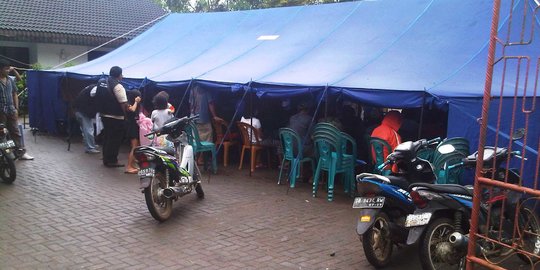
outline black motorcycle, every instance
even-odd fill
[[[473,187],[449,184],[439,185],[423,184],[419,183],[411,185],[412,191],[411,196],[417,207],[416,211],[407,217],[407,223],[411,226],[407,242],[411,244],[420,239],[420,258],[423,269],[464,269],[468,243],[473,195]],[[504,257],[512,254],[515,249],[509,247],[515,247],[526,251],[536,256],[540,255],[540,222],[536,213],[530,209],[520,193],[513,191],[507,191],[496,188],[482,190],[479,220],[479,232],[503,243],[503,245],[481,238],[476,243],[477,255],[485,258]],[[483,171],[485,176],[494,179],[514,184],[520,182],[521,178],[517,170],[504,168],[500,165],[511,157],[520,157],[519,151],[511,152],[506,148],[485,147],[483,158],[484,162]],[[465,158],[462,162],[452,166],[474,167],[478,158],[477,152]],[[531,262],[528,257],[522,254],[517,255],[526,262]],[[490,168],[494,161],[497,166]]]
[[[10,139],[9,134],[3,123],[0,123],[0,177],[5,184],[11,184],[15,181],[16,177],[16,168],[14,163],[16,146],[14,141]]]
[[[204,192],[201,185],[201,175],[194,158],[193,147],[188,144],[187,136],[191,136],[186,131],[188,127],[197,116],[191,118],[187,117],[178,119],[174,118],[165,123],[161,129],[145,135],[150,138],[161,135],[167,135],[167,139],[173,143],[174,147],[168,148],[161,148],[149,146],[143,146],[137,147],[134,151],[134,155],[140,168],[138,174],[140,178],[140,187],[145,195],[146,204],[152,216],[159,221],[164,221],[168,219],[172,212],[172,202],[177,200],[181,197],[195,191],[198,198],[204,198]]]
[[[409,141],[398,145],[392,153],[388,155],[386,162],[377,167],[380,171],[387,166],[395,164],[399,171],[387,176],[365,173],[356,176],[358,194],[353,204],[353,208],[359,208],[356,231],[361,237],[365,256],[371,264],[378,268],[387,266],[390,261],[394,244],[398,245],[405,244],[409,230],[405,226],[405,220],[408,214],[412,214],[416,208],[409,194],[409,185],[416,182],[433,183],[436,179],[432,165],[426,160],[419,157],[419,152],[425,149],[433,148],[441,142],[440,137],[429,141],[424,139],[413,142]]]

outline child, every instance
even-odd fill
[[[172,112],[168,108],[168,93],[162,91],[154,96],[153,101],[154,109],[151,115],[152,122],[154,123],[153,130],[158,130],[163,126],[165,122],[173,117]]]
[[[128,109],[126,113],[126,136],[130,142],[131,148],[130,152],[128,156],[128,161],[125,168],[125,173],[134,174],[138,172],[137,168],[135,166],[135,161],[133,153],[135,148],[140,145],[139,138],[139,126],[137,122],[140,109],[141,93],[137,90],[127,91],[128,105],[129,103]]]

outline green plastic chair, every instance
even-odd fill
[[[347,166],[352,166],[348,163],[352,163],[353,171],[353,176],[354,176],[354,168],[358,165],[366,163],[362,160],[358,160],[357,149],[357,144],[353,137],[348,134],[344,132],[340,132],[343,139],[342,150],[344,154],[343,163]],[[349,184],[345,186],[345,192],[349,194],[352,198],[355,194],[356,184],[354,177],[352,179],[348,179],[347,183]]]
[[[373,166],[373,173],[381,175],[389,175],[391,172],[391,170],[385,169],[379,170],[378,167],[385,162],[386,158],[384,155],[384,151],[386,148],[387,154],[392,153],[392,150],[389,144],[385,140],[375,137],[371,137],[369,142],[371,151],[373,152],[369,154],[370,162]],[[375,157],[372,155],[375,154]]]
[[[317,165],[313,181],[313,197],[316,197],[321,171],[326,171],[328,175],[327,188],[328,192],[327,199],[329,201],[333,201],[334,194],[335,176],[338,173],[342,173],[343,175],[345,189],[349,191],[350,182],[354,177],[354,160],[352,155],[343,154],[343,144],[345,140],[338,129],[327,123],[319,123],[314,127],[313,137],[318,158]]]
[[[466,138],[460,137],[455,137],[453,138],[448,138],[442,141],[437,147],[437,149],[444,145],[449,144],[450,144],[458,151],[465,155],[470,155],[470,149],[469,142]]]
[[[188,143],[193,147],[194,154],[199,153],[207,152],[211,152],[212,158],[212,170],[215,175],[217,172],[217,167],[216,148],[214,143],[205,141],[201,141],[199,135],[196,125],[193,123],[188,124],[190,125],[186,125],[185,130],[187,134],[188,139]],[[204,159],[206,165],[206,156]]]
[[[302,163],[306,162],[310,162],[312,170],[315,170],[314,161],[312,157],[303,157],[303,145],[300,137],[297,132],[292,129],[288,128],[279,128],[279,134],[281,143],[283,151],[283,157],[282,161],[278,180],[278,184],[281,184],[281,179],[285,161],[289,161],[289,167],[292,169],[289,173],[289,183],[291,188],[295,187],[296,180],[300,174],[300,170]]]
[[[449,169],[449,166],[454,165],[461,162],[466,155],[458,151],[456,151],[451,153],[440,155],[436,162],[432,163],[434,170],[434,172],[437,178],[436,183],[439,184],[460,184],[464,172],[464,168],[460,166]]]
[[[417,153],[417,157],[421,158],[430,162],[434,161],[433,160],[435,149],[431,148],[422,148],[424,149],[420,149]]]

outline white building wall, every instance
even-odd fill
[[[40,63],[43,68],[48,69],[52,68],[69,60],[76,56],[84,53],[90,49],[92,49],[86,46],[62,45],[63,44],[51,44],[39,43],[36,45],[37,55],[37,62]],[[57,67],[58,68],[75,65],[87,62],[88,58],[86,54],[71,61],[61,66]]]
[[[49,69],[67,61],[74,57],[75,57],[92,49],[94,47],[56,44],[40,43],[17,42],[7,41],[2,41],[0,46],[28,48],[29,50],[29,63],[24,63],[32,65],[38,63],[45,69]],[[58,68],[80,64],[88,61],[88,55],[85,54],[59,67]],[[109,48],[100,48],[99,51],[113,51]]]

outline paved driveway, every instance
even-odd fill
[[[219,174],[204,180],[206,198],[199,201],[193,193],[181,199],[174,206],[173,216],[162,224],[153,219],[146,208],[143,195],[139,190],[137,176],[124,174],[123,168],[113,169],[104,168],[98,156],[84,154],[80,143],[73,144],[71,151],[67,151],[67,144],[61,138],[26,134],[26,143],[30,153],[37,158],[33,161],[17,161],[18,176],[13,185],[0,184],[0,269],[196,269],[371,269],[365,258],[355,230],[356,212],[351,208],[352,200],[339,191],[334,202],[327,202],[322,191],[320,198],[311,198],[310,186],[302,183],[287,194],[286,186],[276,186],[277,170],[257,170],[253,177],[248,177],[248,170],[239,171],[235,168],[219,168]],[[419,269],[416,249],[397,251],[391,269]],[[121,158],[126,159],[128,149],[122,149]]]

